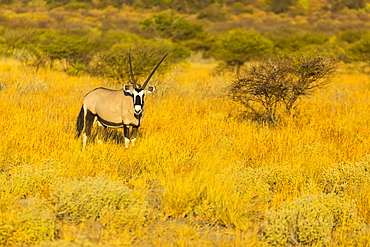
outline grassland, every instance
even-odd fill
[[[283,125],[272,128],[242,118],[240,113],[243,109],[225,97],[231,78],[226,75],[218,76],[213,74],[213,64],[195,63],[178,67],[174,71],[152,81],[159,90],[146,98],[146,114],[136,146],[127,149],[118,141],[120,133],[110,131],[101,143],[93,139],[84,153],[81,149],[81,140],[75,138],[75,122],[84,95],[97,86],[120,88],[118,84],[87,76],[73,77],[60,72],[40,70],[36,73],[32,69],[10,60],[1,60],[0,68],[0,245],[11,246],[265,246],[273,245],[348,246],[370,246],[370,200],[370,127],[369,109],[370,101],[370,80],[368,75],[342,68],[331,85],[302,101],[296,118],[286,119]]]

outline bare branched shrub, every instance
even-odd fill
[[[303,96],[309,95],[328,84],[337,67],[337,61],[333,58],[315,54],[302,54],[304,55],[280,56],[270,56],[260,62],[260,63],[252,65],[241,75],[233,82],[229,89],[229,95],[231,99],[241,104],[247,109],[247,113],[251,115],[254,119],[265,121],[274,125],[285,111],[289,116],[293,109],[297,107],[298,100]]]

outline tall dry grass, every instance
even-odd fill
[[[127,149],[117,140],[121,132],[110,131],[102,144],[92,139],[83,153],[80,140],[75,138],[75,122],[84,95],[95,87],[101,86],[116,88],[121,86],[101,79],[87,77],[71,77],[59,72],[42,70],[36,72],[11,60],[0,61],[0,186],[5,189],[0,190],[0,244],[8,245],[75,246],[103,245],[174,246],[257,246],[272,244],[281,245],[298,244],[340,246],[356,245],[365,246],[369,244],[370,193],[367,189],[370,183],[369,156],[370,126],[369,109],[370,81],[368,76],[355,72],[338,73],[331,85],[309,98],[302,100],[297,117],[285,119],[284,125],[272,128],[244,119],[240,113],[244,109],[225,98],[231,78],[225,75],[217,76],[212,73],[213,65],[196,63],[176,68],[162,78],[154,78],[152,83],[158,86],[158,92],[146,97],[146,112],[136,146]],[[286,209],[305,216],[287,229],[277,227],[295,221],[287,216]],[[311,203],[315,215],[304,210],[301,201]],[[126,194],[115,193],[113,188],[122,187]],[[312,229],[307,227],[313,222],[320,222]],[[308,235],[302,235],[303,228]],[[330,216],[322,218],[322,214]]]

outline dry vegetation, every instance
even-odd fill
[[[369,108],[370,82],[368,75],[343,69],[329,86],[303,101],[297,118],[285,120],[284,126],[272,128],[240,118],[240,108],[225,97],[225,89],[232,79],[225,76],[213,76],[213,64],[193,63],[179,67],[171,73],[153,79],[152,83],[158,86],[158,92],[147,97],[147,111],[136,147],[126,149],[117,139],[123,133],[111,131],[103,143],[90,142],[85,152],[81,152],[81,140],[75,139],[75,122],[84,94],[97,86],[120,87],[89,76],[74,77],[58,72],[41,69],[36,73],[31,69],[11,60],[1,60],[0,65],[0,238],[0,245],[11,246],[246,246],[291,245],[368,246],[370,242],[369,226],[370,222],[370,162],[369,158],[370,130]]]

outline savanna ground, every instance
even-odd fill
[[[370,129],[369,105],[370,93],[370,81],[369,76],[342,66],[332,83],[311,97],[303,99],[296,117],[285,119],[282,125],[275,127],[265,126],[242,117],[243,108],[225,97],[232,78],[227,75],[214,75],[214,64],[195,62],[177,67],[174,71],[152,80],[158,91],[146,97],[146,113],[136,146],[127,149],[118,141],[123,132],[110,131],[100,144],[96,139],[89,142],[85,152],[81,151],[81,139],[75,139],[75,121],[84,95],[95,87],[102,86],[119,89],[121,85],[88,76],[74,77],[64,73],[40,69],[37,73],[32,69],[11,60],[1,60],[0,68],[0,245],[9,246],[265,246],[273,245],[352,246],[370,246],[370,159],[369,155]]]

